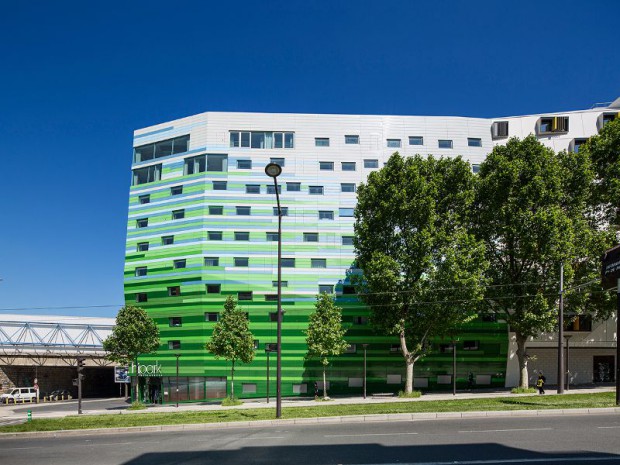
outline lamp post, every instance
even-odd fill
[[[566,388],[567,392],[569,390],[570,380],[570,374],[569,353],[569,341],[572,336],[573,335],[563,335],[566,340]]]
[[[363,343],[362,346],[363,346],[364,354],[363,378],[363,398],[366,399],[367,397],[367,348],[369,344],[367,343]]]
[[[176,359],[176,408],[180,407],[179,406],[179,359],[181,355],[180,353],[176,353],[175,355]]]
[[[270,353],[274,351],[272,343],[267,343],[265,346],[265,351],[267,358],[267,376],[266,381],[267,403],[271,402],[270,401]]]
[[[457,353],[456,344],[456,340],[452,340],[453,363],[453,372],[452,381],[453,387],[453,396],[457,395],[456,394],[456,378],[457,372],[456,370],[457,366],[456,351]]]
[[[278,215],[278,247],[277,270],[278,275],[277,282],[277,359],[276,392],[276,418],[281,418],[281,405],[282,401],[281,394],[282,369],[281,364],[281,343],[282,321],[281,294],[281,260],[282,238],[282,212],[280,204],[277,180],[277,177],[281,174],[282,170],[281,166],[275,163],[268,163],[265,168],[265,172],[269,177],[273,178],[275,190]]]
[[[564,273],[563,262],[560,265],[560,282],[559,299],[558,322],[558,381],[557,394],[564,394],[564,374],[565,370],[564,363],[563,343],[564,337],[564,292],[563,279]]]

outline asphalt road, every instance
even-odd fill
[[[566,463],[575,464],[598,463],[620,464],[620,416],[611,414],[574,416],[493,418],[345,424],[290,425],[260,428],[234,428],[218,430],[111,434],[95,436],[63,436],[60,432],[56,438],[0,439],[0,463],[15,465],[44,463],[48,465],[169,464],[312,464],[497,464]]]
[[[14,414],[24,414],[30,409],[34,413],[49,413],[58,412],[69,413],[73,412],[77,415],[77,399],[72,399],[63,401],[49,402],[34,404],[27,403],[23,404],[4,404],[0,405],[0,417],[11,412]],[[114,410],[127,408],[129,404],[122,398],[116,399],[112,398],[106,399],[82,399],[82,406],[84,410],[94,409],[101,410]]]

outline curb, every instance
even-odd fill
[[[319,417],[276,420],[261,420],[241,422],[205,423],[187,424],[141,426],[129,427],[45,431],[31,432],[0,433],[0,439],[19,438],[50,438],[73,436],[88,436],[106,434],[176,431],[199,431],[226,428],[259,428],[267,426],[302,425],[349,423],[399,421],[418,421],[448,419],[460,419],[536,416],[588,415],[595,414],[620,414],[620,407],[605,408],[550,409],[542,410],[481,411],[461,412],[415,413],[341,416],[333,417]]]

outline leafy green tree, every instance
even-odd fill
[[[237,307],[237,303],[233,297],[229,296],[224,305],[224,310],[220,315],[219,320],[214,327],[212,336],[205,346],[208,351],[215,355],[216,358],[223,358],[231,363],[231,398],[235,399],[234,388],[234,379],[235,365],[238,360],[245,364],[250,363],[254,357],[254,342],[253,335],[249,329],[249,322],[246,314]]]
[[[338,356],[345,352],[349,345],[344,339],[346,330],[342,325],[342,309],[335,305],[334,298],[326,293],[323,293],[317,296],[316,311],[310,315],[308,328],[305,332],[307,336],[306,340],[308,349],[307,354],[307,358],[318,358],[323,366],[323,397],[327,399],[326,369],[329,363],[329,357]]]
[[[136,375],[132,380],[133,392],[137,393],[136,389],[138,376],[138,359],[139,355],[153,353],[158,349],[160,344],[158,327],[155,323],[142,308],[133,306],[125,306],[120,309],[116,318],[116,322],[111,335],[103,341],[103,348],[107,353],[106,358],[112,361],[123,365],[133,363],[136,367]]]
[[[483,295],[486,265],[484,245],[469,233],[471,207],[474,199],[474,178],[469,164],[460,158],[409,157],[404,158],[395,152],[383,169],[371,173],[366,183],[358,187],[358,202],[355,212],[355,236],[356,260],[364,275],[352,275],[359,298],[370,307],[372,325],[384,334],[398,336],[406,367],[405,393],[412,393],[414,364],[429,352],[431,339],[453,333],[457,327],[475,317],[476,307]]]
[[[481,165],[477,187],[475,217],[477,235],[486,245],[490,266],[487,274],[491,282],[486,294],[491,310],[503,314],[515,335],[520,375],[519,387],[528,388],[528,356],[526,350],[527,339],[556,329],[559,271],[560,263],[564,263],[566,287],[590,280],[598,274],[596,262],[601,252],[600,248],[609,238],[609,233],[601,225],[591,206],[593,175],[589,159],[584,153],[556,153],[543,145],[532,135],[522,140],[515,138],[509,140],[505,146],[496,146]],[[574,292],[568,296],[572,301],[571,311],[575,313],[584,310],[601,297],[600,286],[597,293]],[[585,286],[596,287],[596,282]]]
[[[592,137],[580,147],[579,153],[589,156],[592,163],[596,179],[593,189],[593,197],[594,203],[603,214],[606,220],[613,225],[620,225],[620,118],[617,118],[604,126],[598,135]]]

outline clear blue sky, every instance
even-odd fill
[[[177,1],[67,2],[4,0],[0,16],[0,279],[0,311],[23,307],[31,313],[80,314],[112,317],[123,303],[122,278],[133,129],[205,111],[238,111],[496,116],[579,109],[620,96],[620,62],[618,53],[620,6],[618,1],[373,1]],[[54,307],[106,306],[83,310]],[[35,307],[53,308],[46,312]]]

